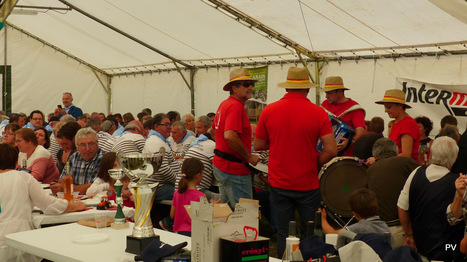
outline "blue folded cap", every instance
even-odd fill
[[[162,258],[171,255],[180,249],[186,246],[188,242],[183,242],[174,246],[165,243],[160,241],[159,239],[156,239],[153,241],[142,251],[141,256],[145,262],[156,262],[160,260]]]

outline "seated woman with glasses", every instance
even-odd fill
[[[2,212],[0,212],[0,261],[35,261],[30,257],[24,257],[28,254],[23,254],[18,250],[4,246],[4,236],[8,234],[28,230],[32,230],[33,226],[31,214],[35,203],[45,214],[52,215],[82,210],[86,208],[84,202],[74,202],[70,203],[63,199],[58,199],[49,195],[33,177],[25,172],[14,170],[18,159],[18,155],[14,147],[8,144],[0,144],[0,200]]]
[[[60,174],[56,166],[53,158],[49,151],[39,144],[36,135],[32,129],[28,128],[21,128],[15,132],[15,142],[20,151],[18,159],[18,167],[29,171],[36,180],[43,183],[49,184],[55,180],[58,180]]]
[[[18,124],[13,123],[9,123],[11,124],[6,125],[3,133],[3,139],[2,143],[5,144],[9,144],[13,146],[16,150],[18,154],[19,153],[19,149],[16,147],[15,140],[15,132],[21,128]]]

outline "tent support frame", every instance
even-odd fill
[[[97,71],[93,70],[93,72],[103,88],[107,95],[107,112],[108,114],[113,111],[112,110],[111,97],[112,96],[111,91],[111,86],[112,78],[111,76],[107,76],[107,85],[105,85],[97,73]]]

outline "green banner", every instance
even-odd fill
[[[251,68],[247,69],[249,73],[252,78],[258,80],[255,84],[255,86],[253,89],[253,98],[256,99],[266,102],[267,98],[267,88],[268,82],[267,84],[268,74],[268,66],[264,66],[264,67],[255,68]]]

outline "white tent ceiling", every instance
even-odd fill
[[[467,25],[427,0],[374,0],[370,1],[356,0],[234,0],[216,1],[174,0],[134,1],[114,0],[20,0],[7,21],[9,25],[109,75],[172,69],[176,67],[207,67],[270,62],[274,63],[297,60],[296,48],[308,55],[326,59],[372,57],[431,54],[466,53]],[[38,8],[24,8],[24,6],[68,8],[72,10],[50,10]],[[459,0],[444,0],[444,3],[459,2]],[[38,15],[23,15],[21,10]],[[463,1],[458,6],[466,8],[467,4]]]

